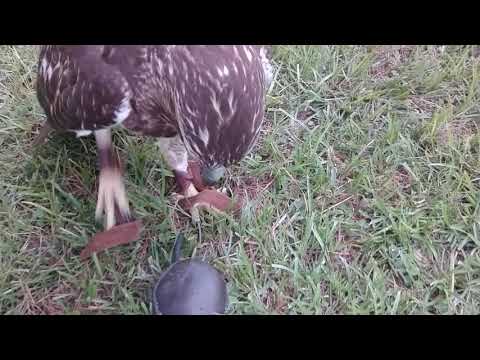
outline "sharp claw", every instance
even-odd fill
[[[104,198],[102,195],[101,186],[100,184],[99,188],[97,201],[95,213],[95,219],[98,221],[102,218],[104,206]]]
[[[130,214],[128,202],[123,182],[120,173],[117,171],[108,169],[101,171],[100,175],[97,204],[95,214],[96,219],[99,220],[105,215],[105,229],[108,230],[117,224],[118,220],[124,221],[130,218]],[[114,215],[117,207],[120,216]]]

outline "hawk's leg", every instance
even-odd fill
[[[112,143],[112,136],[110,128],[94,131],[97,147],[100,170],[98,196],[95,216],[98,221],[104,214],[105,218],[105,231],[117,225],[131,221],[128,199],[126,193],[123,181],[120,163],[118,158],[114,151]]]
[[[177,136],[168,138],[159,138],[157,143],[164,158],[168,165],[173,171],[177,185],[181,194],[187,197],[195,196],[198,192],[193,184],[192,180],[193,180],[188,171],[188,153],[183,143],[178,135]]]

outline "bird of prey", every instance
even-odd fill
[[[214,185],[223,175],[226,167],[241,160],[252,148],[257,138],[264,118],[266,90],[272,80],[272,68],[263,46],[221,46],[99,45],[43,45],[39,55],[37,89],[38,100],[46,115],[47,120],[40,132],[43,137],[51,130],[59,132],[74,132],[79,137],[91,135],[95,136],[99,161],[99,185],[96,212],[96,219],[104,218],[106,229],[132,220],[128,201],[119,164],[114,152],[112,142],[112,128],[120,126],[137,135],[157,138],[159,152],[173,172],[181,192],[187,197],[197,192],[188,171],[188,160],[192,159],[199,164],[204,183]]]

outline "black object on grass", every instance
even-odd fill
[[[153,293],[153,306],[154,314],[159,315],[205,315],[224,314],[228,303],[228,297],[224,275],[214,267],[205,262],[198,259],[191,259],[179,260],[181,252],[181,247],[184,238],[183,234],[178,234],[172,253],[172,264],[162,275],[155,285]]]

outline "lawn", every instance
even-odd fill
[[[477,47],[451,46],[274,46],[273,52],[276,74],[267,99],[266,121],[256,149],[237,166],[230,168],[222,186],[246,200],[241,218],[204,214],[202,240],[197,242],[196,231],[172,199],[173,178],[151,139],[136,138],[118,130],[114,141],[126,165],[126,185],[132,208],[146,226],[140,241],[104,252],[84,263],[78,257],[89,238],[102,227],[94,221],[97,173],[94,139],[57,136],[34,152],[30,145],[44,117],[35,97],[36,46],[0,46],[0,295],[0,314],[149,314],[151,286],[168,263],[176,232],[185,231],[184,256],[202,256],[227,274],[231,314],[475,314],[480,312],[480,132],[480,60]]]

